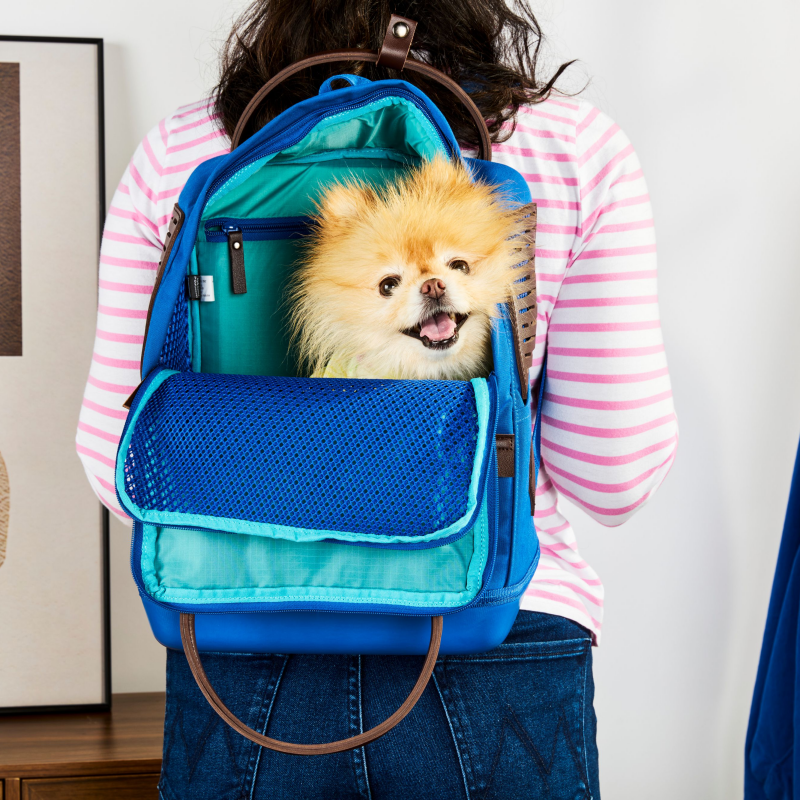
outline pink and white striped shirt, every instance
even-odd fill
[[[659,320],[656,281],[656,251],[651,205],[638,159],[627,137],[607,116],[581,99],[554,97],[542,104],[521,108],[513,136],[493,148],[494,160],[510,165],[525,177],[539,210],[536,255],[539,314],[532,380],[538,379],[547,346],[548,374],[543,414],[542,441],[543,466],[539,477],[535,518],[542,549],[540,565],[522,600],[522,608],[568,617],[589,629],[599,641],[603,612],[603,586],[593,569],[581,559],[573,529],[558,508],[559,496],[568,497],[603,525],[618,526],[643,505],[664,479],[674,459],[678,434]],[[146,314],[172,206],[195,166],[229,150],[229,141],[205,100],[178,110],[152,130],[137,149],[115,193],[105,226],[100,259],[100,293],[95,346],[77,433],[77,449],[98,498],[124,520],[113,489],[114,460],[126,414],[121,404],[137,384]]]

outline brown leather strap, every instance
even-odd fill
[[[233,151],[246,137],[245,130],[251,117],[267,95],[281,82],[304,69],[324,64],[340,62],[355,62],[378,63],[379,56],[378,52],[353,49],[344,49],[324,52],[310,56],[284,68],[269,80],[253,97],[246,107],[238,122],[233,134],[231,147]],[[478,157],[489,162],[492,156],[490,136],[483,116],[468,94],[452,79],[436,68],[423,62],[408,58],[405,62],[405,69],[421,74],[437,82],[454,93],[459,98],[466,108],[475,125],[479,135]]]
[[[537,207],[534,202],[521,207],[519,211],[526,223],[526,230],[522,233],[523,241],[520,246],[521,252],[527,262],[520,280],[513,284],[512,311],[512,321],[514,332],[516,357],[522,400],[527,401],[529,385],[529,371],[532,365],[532,357],[536,339],[537,311],[535,263],[535,239],[537,219]]]
[[[386,32],[385,37],[378,55],[377,65],[400,71],[404,68],[411,46],[417,23],[412,20],[392,13]]]
[[[495,442],[496,450],[497,474],[499,478],[511,477],[515,476],[515,434],[497,434]]]
[[[234,294],[243,294],[247,293],[247,285],[244,256],[243,233],[238,230],[227,234],[228,243],[229,259],[231,278],[231,289]]]
[[[201,691],[217,714],[235,730],[248,739],[266,748],[280,752],[298,755],[318,755],[335,753],[354,749],[374,741],[395,727],[412,709],[421,696],[433,671],[441,642],[444,619],[439,615],[432,618],[431,635],[429,647],[421,674],[408,697],[397,711],[384,722],[365,732],[349,738],[325,744],[303,744],[283,742],[263,735],[245,725],[224,704],[212,687],[202,665],[197,647],[193,614],[181,613],[180,618],[181,639],[190,669]]]

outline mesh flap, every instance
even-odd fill
[[[461,534],[473,523],[482,492],[494,428],[494,385],[483,378],[469,382],[308,379],[184,373],[162,370],[137,396],[118,453],[117,490],[123,507],[135,518],[148,523],[190,526],[308,541],[327,538],[388,544],[438,542]]]

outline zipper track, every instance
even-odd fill
[[[313,224],[313,218],[308,216],[262,219],[244,219],[223,217],[210,220],[205,223],[204,229],[207,242],[224,242],[229,232],[242,231],[244,241],[253,240],[259,240],[258,236],[247,236],[249,232],[257,233],[278,234],[274,237],[266,237],[264,238],[297,238],[308,232]]]

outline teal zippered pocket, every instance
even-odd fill
[[[250,241],[257,242],[288,240],[301,238],[310,232],[313,221],[310,217],[282,217],[278,218],[246,219],[220,218],[209,220],[205,226],[206,242],[226,242],[228,246],[228,255],[230,271],[230,286],[233,294],[247,294],[247,280],[245,250],[245,242]]]
[[[311,232],[313,221],[308,215],[270,218],[243,218],[217,217],[206,222],[196,245],[195,266],[199,289],[189,298],[199,301],[192,315],[198,326],[199,336],[195,350],[200,352],[199,371],[212,373],[265,374],[291,377],[297,375],[297,369],[289,350],[287,335],[287,283],[296,263],[302,256],[302,240]]]

